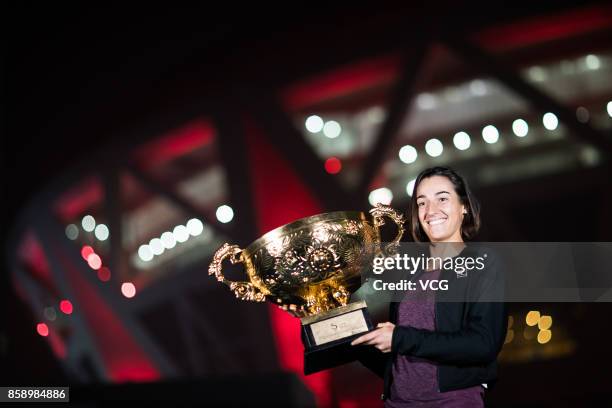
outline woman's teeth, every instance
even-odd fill
[[[436,219],[428,222],[429,225],[431,226],[438,225],[446,221],[446,219]]]

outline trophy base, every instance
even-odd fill
[[[357,349],[350,345],[351,341],[374,328],[365,301],[359,301],[332,310],[328,312],[301,319],[302,327],[302,340],[305,346],[304,357],[304,374],[307,375],[357,360]]]

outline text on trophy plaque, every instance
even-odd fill
[[[367,325],[363,312],[360,310],[357,310],[330,318],[319,322],[313,323],[310,326],[316,344],[319,345],[360,333],[369,331]]]

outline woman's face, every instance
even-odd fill
[[[433,176],[423,179],[420,183],[416,191],[416,200],[418,208],[418,215],[421,226],[431,242],[463,242],[461,235],[461,227],[465,211],[465,206],[461,203],[452,183],[446,176]]]

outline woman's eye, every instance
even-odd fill
[[[441,202],[448,201],[448,198],[446,197],[441,197],[440,200]]]
[[[424,202],[421,202],[417,203],[417,206],[420,207],[424,205]]]

